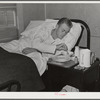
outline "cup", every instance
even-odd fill
[[[75,57],[79,58],[78,59],[79,62],[80,49],[78,46],[75,46],[75,52],[74,50]]]
[[[90,67],[91,63],[90,61],[91,59],[90,60],[91,56],[91,51],[88,49],[80,49],[79,61],[79,65],[82,67]]]
[[[91,52],[90,57],[90,64],[93,64],[95,60],[95,53],[93,52]]]

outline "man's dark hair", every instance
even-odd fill
[[[67,25],[71,28],[72,27],[72,23],[70,19],[66,18],[63,18],[59,19],[59,20],[57,24],[60,26],[60,25],[65,23]]]

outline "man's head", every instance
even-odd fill
[[[67,18],[61,18],[58,22],[56,26],[56,33],[58,38],[61,39],[69,32],[72,26],[72,24],[71,20],[70,20]]]

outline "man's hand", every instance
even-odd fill
[[[24,54],[28,54],[34,52],[38,51],[37,50],[33,48],[28,48],[28,47],[22,50],[23,55]]]
[[[56,45],[56,50],[61,51],[62,50],[67,51],[68,49],[65,43],[61,43],[61,44]]]

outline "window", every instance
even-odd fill
[[[14,39],[18,39],[19,38],[19,34],[17,26],[17,16],[16,11],[17,13],[16,8],[16,4],[10,3],[5,4],[7,3],[0,3],[0,42],[6,42],[10,41]]]
[[[16,15],[16,4],[0,4],[0,27],[12,27],[17,26],[16,22],[17,22],[16,18],[17,20]]]

